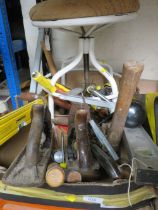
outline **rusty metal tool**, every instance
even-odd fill
[[[123,129],[125,125],[125,123],[129,108],[131,104],[133,96],[136,90],[137,85],[144,67],[143,65],[135,61],[128,61],[130,62],[126,62],[123,66],[123,71],[119,89],[119,94],[118,99],[112,121],[111,126],[108,132],[108,139],[117,151],[122,137]]]
[[[128,153],[129,159],[131,164],[133,168],[133,172],[134,182],[139,185],[154,185],[158,186],[158,148],[153,142],[151,138],[141,125],[140,127],[134,128],[124,128],[123,136],[123,140],[126,150]]]
[[[98,93],[100,92],[96,90],[94,86],[90,86],[86,89],[88,90],[86,91],[94,96],[98,97],[103,100],[109,103],[111,103],[109,99],[104,95],[100,93]]]
[[[79,110],[81,107],[81,105],[79,104],[72,103],[72,105],[69,113],[68,124],[68,137],[67,152],[68,160],[74,160],[76,157],[75,151],[73,149],[72,144],[73,140],[76,140],[75,131],[75,117],[77,110]],[[87,109],[88,114],[87,121],[90,119],[89,108],[89,107],[86,103],[82,104],[82,109],[83,107],[86,111]]]
[[[98,178],[98,164],[95,162],[91,151],[90,140],[88,133],[88,124],[87,119],[88,115],[88,111],[84,109],[80,109],[76,112],[75,119],[75,129],[76,133],[77,151],[77,158],[79,170],[80,171],[83,178],[84,179],[88,180],[94,178]]]
[[[87,111],[83,109],[81,109],[77,111],[75,119],[75,128],[76,132],[77,150],[78,148],[77,154],[79,162],[79,168],[82,169],[87,169],[91,168],[93,161],[93,159],[90,147],[90,143],[88,135],[87,124]]]
[[[117,179],[121,177],[121,174],[115,161],[111,158],[101,149],[95,144],[93,144],[91,145],[92,151],[95,157],[99,163],[109,176],[110,177],[114,179]]]
[[[2,179],[3,183],[8,184],[14,186],[40,186],[44,183],[44,179],[47,166],[50,156],[51,152],[52,130],[50,113],[48,109],[45,105],[39,105],[37,104],[32,106],[32,121],[26,146],[17,157],[13,162]],[[41,147],[42,133],[44,133],[46,137],[46,138],[42,146]]]

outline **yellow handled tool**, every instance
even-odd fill
[[[44,88],[47,92],[47,90],[52,93],[56,92],[58,88],[59,89],[62,90],[64,92],[69,92],[70,90],[64,86],[58,83],[57,82],[55,86],[52,86],[51,84],[51,80],[45,77],[40,73],[37,71],[32,74],[32,78],[43,87],[43,90]]]

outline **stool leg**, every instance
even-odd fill
[[[89,84],[89,54],[83,54],[83,58],[84,68],[84,76],[85,88],[84,86],[85,90],[88,86]]]
[[[79,55],[75,58],[76,59],[67,66],[57,72],[52,78],[51,82],[52,86],[56,86],[55,85],[59,78],[63,76],[65,74],[72,70],[73,70],[74,67],[77,66],[82,59],[83,55],[83,41],[84,40],[80,39],[79,44]]]
[[[108,71],[107,69],[102,67],[98,62],[96,59],[94,52],[94,38],[91,38],[90,41],[90,49],[89,53],[91,62],[94,66],[108,81],[111,85],[112,91],[112,96],[111,94],[110,99],[114,100],[112,101],[115,102],[117,101],[118,93],[118,88],[116,82],[113,77]],[[107,68],[109,68],[109,65],[107,65]]]
[[[48,97],[48,105],[51,115],[51,119],[54,119],[54,101],[52,96],[50,94]]]
[[[32,76],[32,73],[36,71],[40,71],[40,67],[41,61],[42,51],[40,43],[41,43],[41,42],[44,38],[44,29],[39,29],[37,42],[35,55],[34,62],[34,66],[30,73]],[[37,83],[32,79],[31,78],[30,92],[35,93],[37,92]]]
[[[79,43],[79,54],[73,62],[72,62],[67,66],[57,72],[52,78],[51,82],[52,86],[55,86],[56,83],[60,77],[61,77],[70,71],[73,70],[74,67],[77,66],[82,59],[83,55],[83,42],[82,39]],[[49,97],[49,109],[51,113],[51,119],[54,119],[54,101],[52,97],[50,95]]]

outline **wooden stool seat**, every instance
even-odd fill
[[[139,1],[137,0],[49,0],[39,3],[32,8],[30,12],[30,17],[32,21],[51,21],[69,19],[83,18],[92,17],[96,17],[114,15],[121,15],[129,13],[137,12],[139,8]]]

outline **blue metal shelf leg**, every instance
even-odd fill
[[[5,0],[0,0],[0,52],[2,56],[4,67],[5,72],[7,80],[7,84],[9,89],[12,103],[13,109],[16,109],[16,101],[15,97],[21,93],[19,77],[18,78],[18,73],[17,69],[16,62],[13,49],[12,40],[10,30],[7,13],[5,2]],[[21,100],[20,102],[19,100],[19,106],[23,105],[22,104]]]

